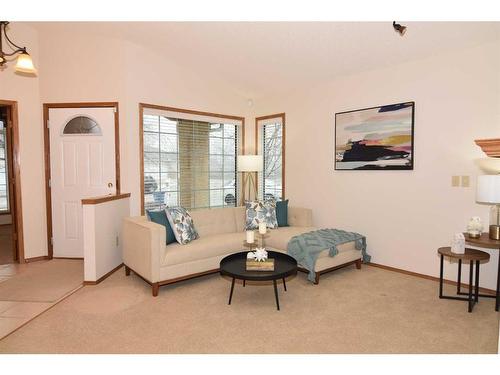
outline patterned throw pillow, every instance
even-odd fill
[[[246,222],[245,229],[248,230],[258,229],[259,222],[266,222],[266,227],[272,229],[277,228],[278,226],[276,215],[276,202],[273,200],[267,200],[263,202],[261,201],[246,201]]]
[[[174,232],[175,237],[177,241],[181,244],[186,244],[200,237],[199,236],[194,226],[193,220],[188,212],[185,208],[179,206],[177,207],[169,207],[165,209],[166,214],[170,224]]]

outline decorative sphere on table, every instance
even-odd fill
[[[268,254],[265,248],[256,248],[254,255],[255,260],[260,261],[266,261],[268,257]]]

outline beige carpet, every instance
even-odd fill
[[[288,292],[284,292],[280,283],[281,311],[275,309],[272,286],[236,285],[232,306],[227,305],[230,282],[217,274],[160,288],[159,298],[152,298],[149,286],[133,274],[127,278],[122,269],[97,286],[86,286],[17,331],[0,341],[0,352],[13,353],[497,353],[499,315],[495,312],[493,299],[482,299],[472,314],[466,313],[466,302],[437,299],[438,286],[436,282],[372,267],[364,266],[361,272],[351,267],[323,276],[318,287],[307,282],[304,273],[287,282]],[[449,293],[454,289],[450,286],[446,286]]]
[[[19,273],[0,284],[0,300],[9,301],[53,302],[56,301],[82,284],[83,280],[83,260],[54,259],[50,261],[35,262],[19,266]]]
[[[0,225],[0,265],[5,264],[12,263],[14,262],[13,257],[13,248],[12,229],[12,225]]]

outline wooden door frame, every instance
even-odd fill
[[[115,108],[114,116],[115,132],[115,159],[116,181],[116,194],[120,194],[120,153],[119,130],[119,102],[73,102],[71,103],[44,103],[43,108],[44,147],[45,179],[46,203],[47,231],[48,256],[41,259],[53,259],[53,246],[52,241],[53,233],[52,222],[51,189],[49,182],[51,177],[50,158],[50,153],[49,118],[49,109],[74,108]]]
[[[24,237],[23,226],[22,205],[20,165],[20,148],[18,106],[18,102],[9,100],[0,100],[0,106],[7,107],[10,112],[10,120],[8,126],[10,129],[10,142],[8,154],[10,157],[9,165],[7,166],[9,170],[9,179],[13,178],[14,189],[11,189],[12,183],[9,182],[9,192],[13,193],[9,198],[10,210],[13,224],[15,225],[15,230],[17,234],[15,241],[17,249],[16,250],[17,259],[13,259],[20,263],[25,263],[24,250]]]
[[[255,118],[255,146],[254,144],[255,150],[255,154],[258,155],[259,149],[259,121],[276,118],[282,118],[282,200],[285,201],[285,163],[286,141],[286,128],[285,124],[286,120],[286,116],[285,113],[278,113],[276,114],[268,115]],[[256,185],[258,190],[258,178]]]

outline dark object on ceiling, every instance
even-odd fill
[[[407,27],[400,24],[396,23],[396,21],[393,21],[393,27],[395,31],[400,32],[398,33],[402,36],[405,34]]]

